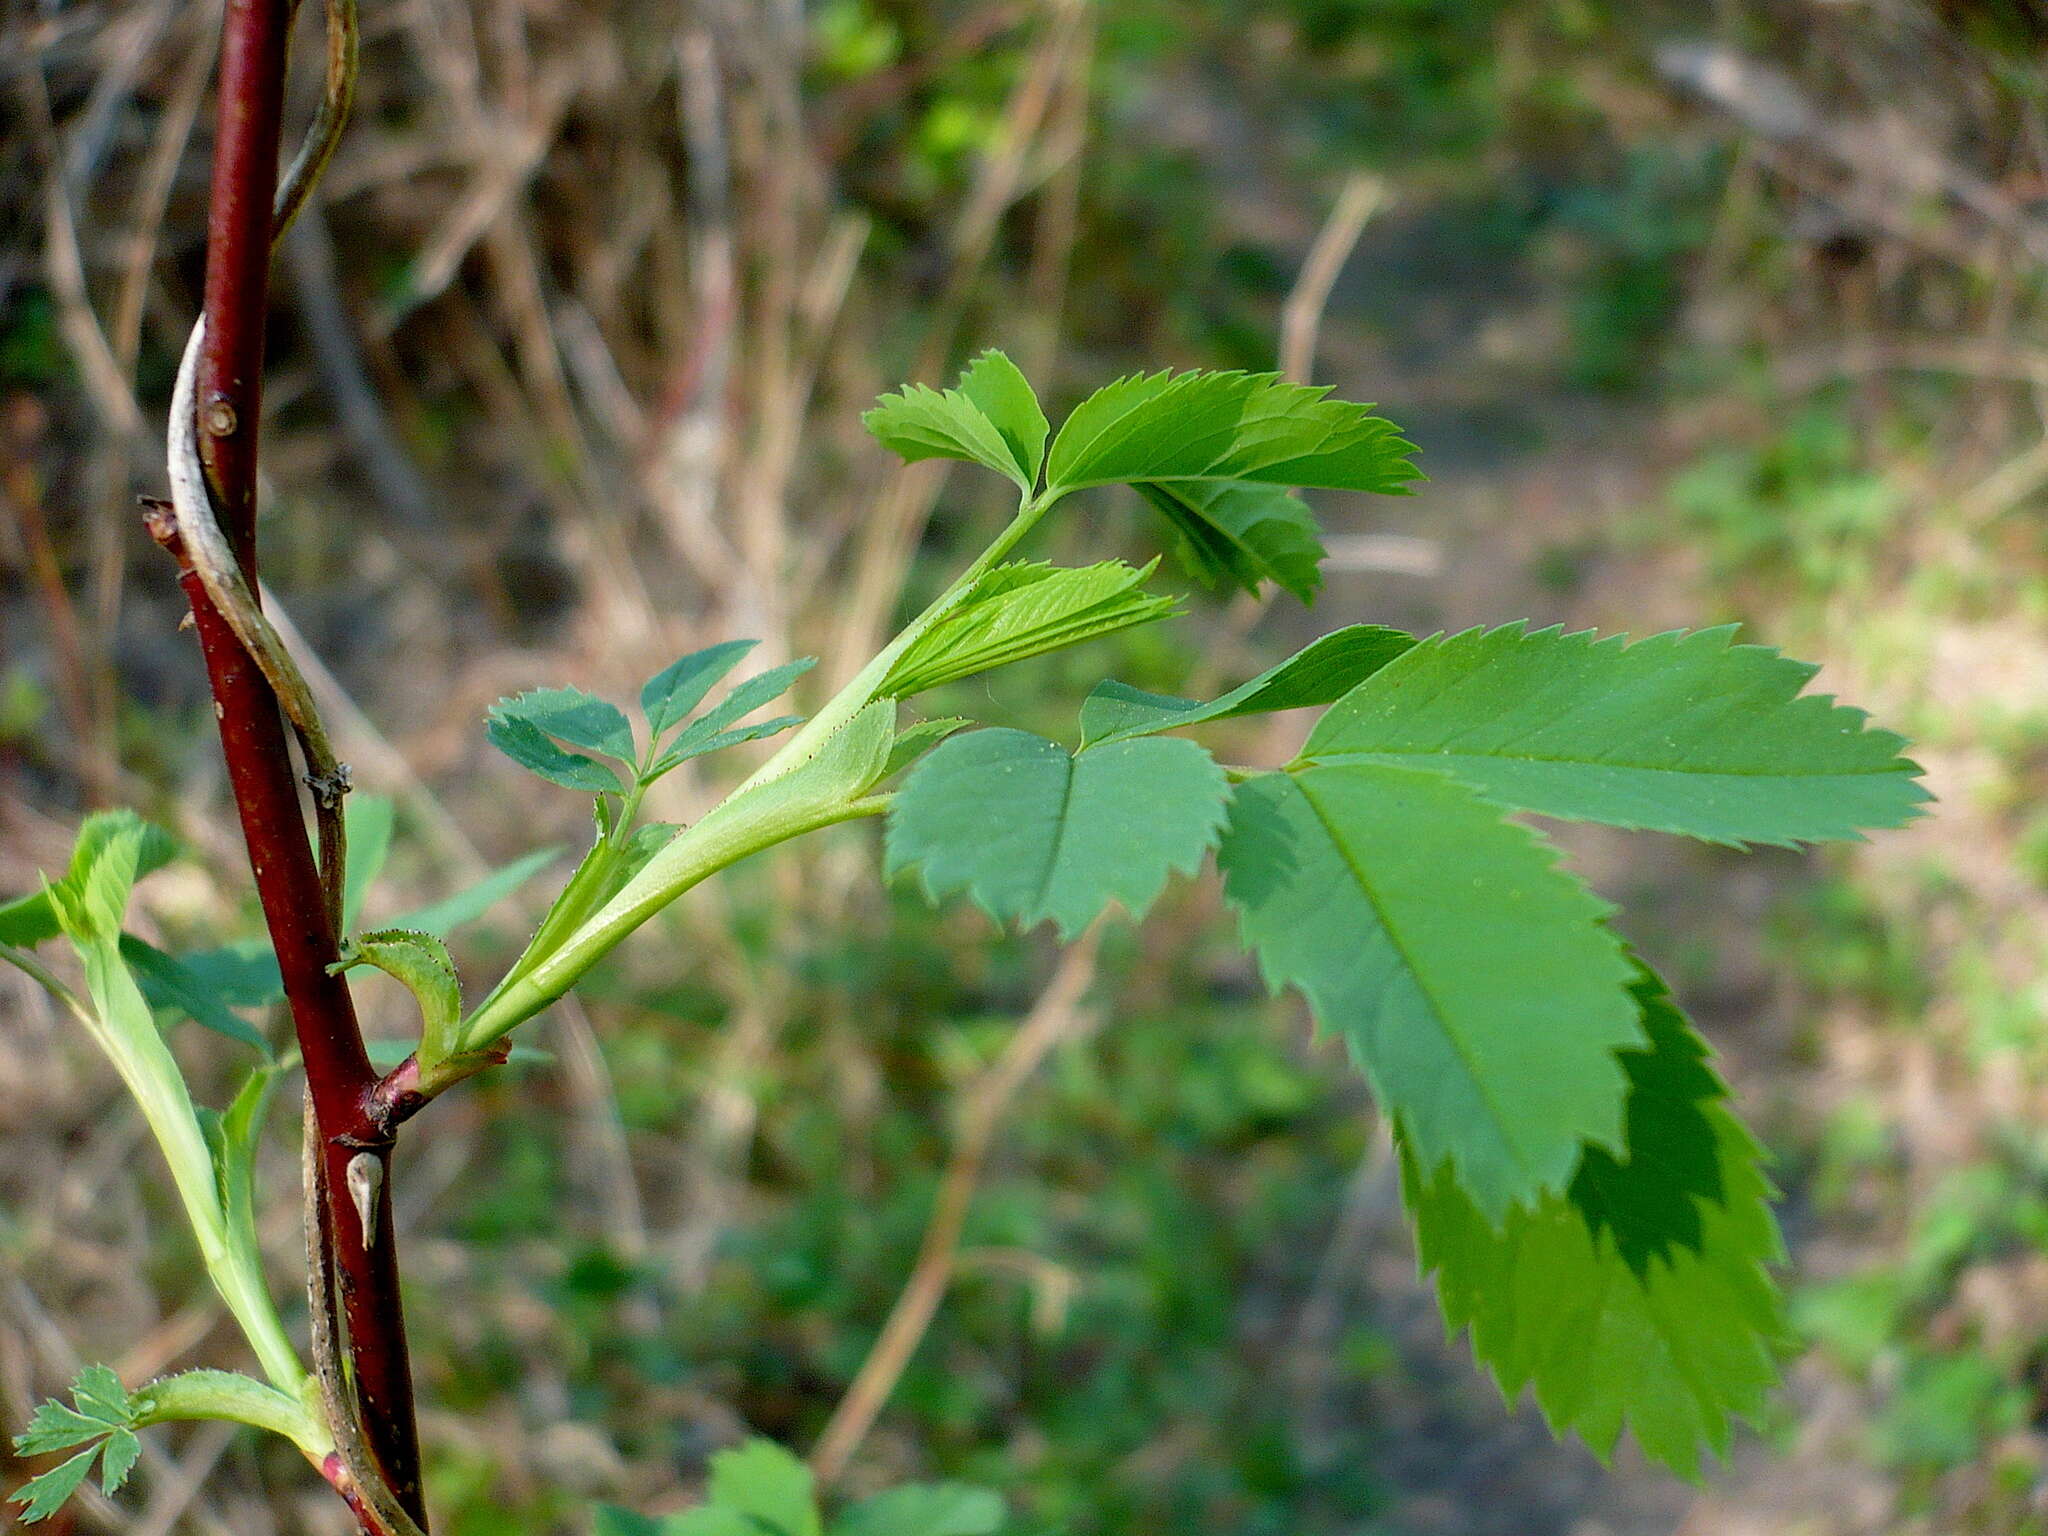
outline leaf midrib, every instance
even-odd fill
[[[1511,1152],[1517,1168],[1527,1177],[1536,1177],[1518,1143],[1506,1132],[1507,1119],[1495,1095],[1476,1068],[1475,1061],[1464,1039],[1448,1024],[1448,1017],[1435,993],[1425,982],[1422,970],[1415,965],[1407,945],[1403,941],[1359,865],[1315,797],[1300,777],[1293,780],[1370,906],[1379,925],[1432,1010],[1473,1085],[1495,1119],[1498,1138]]]
[[[1042,874],[1038,881],[1033,903],[1033,923],[1055,916],[1046,909],[1046,901],[1068,832],[1074,783],[1079,764],[1073,755],[1062,752],[1060,758],[1065,770],[1062,783],[1058,815],[1053,836]],[[1064,922],[1059,924],[1064,932]]]
[[[1553,756],[1528,753],[1455,752],[1447,749],[1383,747],[1317,754],[1305,761],[1334,765],[1371,762],[1384,758],[1420,758],[1465,759],[1484,762],[1520,762],[1579,768],[1619,768],[1641,773],[1666,774],[1681,777],[1779,778],[1797,781],[1816,781],[1837,778],[1859,778],[1895,775],[1914,778],[1915,772],[1906,759],[1895,758],[1883,767],[1804,773],[1782,769],[1710,768],[1674,768],[1606,758]]]

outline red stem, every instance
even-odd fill
[[[389,1160],[393,1133],[369,1114],[369,1095],[375,1083],[346,983],[327,968],[339,957],[306,829],[298,782],[280,714],[268,684],[189,570],[180,580],[192,607],[213,693],[224,753],[263,912],[275,948],[324,1147],[338,1278],[365,1435],[401,1505],[425,1528],[411,1376],[396,1264],[389,1176],[381,1181],[371,1240],[365,1242],[345,1173],[350,1159],[367,1149]],[[291,0],[230,0],[225,15],[205,288],[207,334],[199,372],[200,449],[223,526],[254,586],[258,432],[272,229]]]

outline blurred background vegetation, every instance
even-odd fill
[[[1731,856],[1574,829],[1567,845],[1702,1020],[1777,1157],[1803,1346],[1777,1412],[1701,1490],[1559,1445],[1476,1376],[1417,1281],[1384,1142],[1355,1080],[1294,1001],[1265,1000],[1206,879],[1067,955],[874,883],[872,834],[851,831],[741,869],[640,937],[537,1033],[552,1059],[439,1104],[408,1143],[399,1198],[439,1529],[458,1536],[575,1531],[592,1497],[660,1510],[694,1497],[708,1453],[754,1429],[807,1450],[828,1424],[929,1240],[944,1297],[841,1485],[942,1473],[1002,1488],[1023,1534],[1264,1536],[1830,1536],[2048,1531],[2048,925],[2048,75],[2048,18],[2022,0],[370,0],[357,122],[277,272],[264,573],[311,655],[357,785],[396,800],[398,835],[370,919],[457,888],[539,843],[580,844],[579,809],[486,751],[480,721],[498,695],[565,680],[620,695],[681,650],[738,634],[842,672],[992,524],[998,498],[972,474],[896,467],[856,422],[876,391],[1000,344],[1060,403],[1136,366],[1293,366],[1400,421],[1433,478],[1412,501],[1321,498],[1334,556],[1319,613],[1202,598],[1178,625],[958,688],[933,708],[1065,731],[1080,689],[1105,673],[1187,693],[1246,677],[1318,629],[1363,619],[1425,630],[1524,617],[1635,632],[1739,618],[1915,740],[1942,803],[1933,819],[1843,854]],[[193,855],[144,889],[147,931],[178,950],[260,933],[178,591],[132,515],[135,493],[161,490],[160,417],[199,290],[219,0],[14,0],[0,37],[0,890],[60,865],[82,810],[127,801],[179,832]],[[11,1429],[85,1357],[142,1375],[233,1353],[135,1117],[102,1063],[18,976],[0,980],[0,1422]],[[210,1427],[157,1433],[131,1505],[76,1505],[72,1530],[333,1533],[340,1510],[292,1461]],[[1116,506],[1053,535],[1067,559],[1147,552],[1153,531]],[[472,976],[504,962],[566,860],[466,938]],[[266,1232],[290,1274],[296,1155],[278,1124]],[[204,1094],[224,1096],[236,1048],[186,1026],[176,1040]],[[404,994],[373,980],[360,993],[378,1031],[406,1029]],[[1284,758],[1286,722],[1232,744],[1241,762]],[[686,819],[718,786],[695,781],[659,810]]]

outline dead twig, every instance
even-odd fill
[[[1356,172],[1346,181],[1329,216],[1312,245],[1281,312],[1281,372],[1296,383],[1309,383],[1313,375],[1314,357],[1322,319],[1335,281],[1355,248],[1368,220],[1389,201],[1390,191],[1383,180],[1369,172]]]
[[[1079,1005],[1095,976],[1100,920],[1064,953],[1050,981],[999,1056],[966,1093],[949,1158],[913,1270],[873,1347],[824,1429],[809,1460],[819,1483],[828,1485],[838,1480],[876,1419],[930,1325],[957,1266],[963,1228],[990,1148],[1016,1093],[1057,1045],[1084,1032],[1091,1022]]]

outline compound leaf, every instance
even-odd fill
[[[912,773],[891,810],[886,845],[891,874],[916,865],[932,900],[963,890],[993,916],[1031,926],[1049,919],[1069,938],[1115,899],[1137,918],[1149,908],[1172,871],[1192,872],[1215,841],[1224,817],[1227,780],[1205,751],[1191,741],[1158,739],[1123,742],[1074,755],[1044,738],[1013,729],[993,729],[953,738],[934,750]]]
[[[1174,598],[1148,595],[1141,589],[1158,562],[1136,569],[1116,560],[1073,569],[1030,562],[999,566],[983,575],[959,603],[922,633],[893,663],[877,693],[899,698],[1122,629],[1168,617],[1178,610]]]
[[[1777,1378],[1776,1356],[1786,1337],[1780,1297],[1765,1267],[1783,1258],[1755,1143],[1723,1104],[1713,1099],[1702,1110],[1711,1126],[1721,1197],[1698,1202],[1700,1237],[1697,1248],[1673,1246],[1639,1266],[1629,1263],[1611,1229],[1595,1225],[1574,1199],[1550,1195],[1532,1208],[1513,1208],[1498,1225],[1474,1205],[1447,1167],[1425,1177],[1415,1148],[1403,1143],[1403,1183],[1424,1270],[1434,1270],[1448,1330],[1469,1329],[1474,1349],[1510,1402],[1529,1386],[1554,1430],[1578,1432],[1595,1452],[1606,1457],[1625,1426],[1646,1454],[1686,1477],[1697,1477],[1703,1449],[1726,1455],[1735,1419],[1754,1417]]]
[[[1426,639],[1335,704],[1308,738],[1304,758],[1386,762],[1449,774],[1500,805],[1552,816],[1677,833],[1731,846],[1857,838],[1859,828],[1898,826],[1916,816],[1927,795],[1917,782],[1918,766],[1900,756],[1901,737],[1867,727],[1864,713],[1799,691],[1817,670],[1766,647],[1733,644],[1734,627],[1664,634],[1638,641],[1511,626]]]
[[[1377,764],[1350,764],[1259,776],[1237,787],[1218,860],[1245,939],[1274,991],[1290,983],[1303,991],[1321,1024],[1343,1035],[1387,1112],[1398,1117],[1428,1167],[1447,1162],[1488,1219],[1566,1185],[1585,1143],[1620,1146],[1626,1081],[1614,1052],[1642,1041],[1625,953],[1603,923],[1609,909],[1558,867],[1546,843],[1449,778]]]
[[[749,639],[721,643],[683,656],[650,679],[643,687],[639,698],[653,738],[657,738],[684,719],[698,706],[710,688],[742,659],[758,642]]]
[[[1184,480],[1139,482],[1132,487],[1173,527],[1182,561],[1206,587],[1233,584],[1255,595],[1267,580],[1280,585],[1304,603],[1311,603],[1321,584],[1320,564],[1325,554],[1317,522],[1307,505],[1283,487],[1245,482]]]
[[[21,1455],[37,1455],[82,1445],[87,1447],[55,1468],[23,1484],[10,1497],[25,1505],[21,1518],[23,1524],[37,1523],[55,1513],[85,1480],[96,1457],[100,1460],[102,1486],[110,1495],[124,1484],[139,1455],[140,1445],[132,1431],[136,1406],[115,1373],[104,1365],[87,1365],[80,1370],[72,1385],[73,1408],[53,1400],[38,1405],[25,1431],[14,1440],[15,1449]]]
[[[1061,494],[1090,485],[1182,480],[1251,481],[1264,484],[1400,493],[1417,477],[1408,456],[1415,450],[1369,406],[1328,399],[1328,390],[1285,383],[1278,375],[1231,372],[1160,373],[1126,377],[1096,392],[1074,409],[1052,445],[1047,470],[1048,490]]]
[[[1088,746],[1232,717],[1329,704],[1416,643],[1407,633],[1374,625],[1352,625],[1323,636],[1287,660],[1207,703],[1148,693],[1111,679],[1096,686],[1081,706],[1083,742]]]

